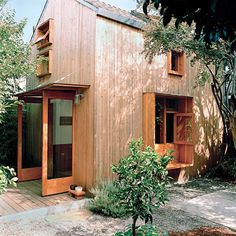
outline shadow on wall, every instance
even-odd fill
[[[201,176],[209,170],[216,165],[219,160],[220,156],[220,148],[222,137],[222,124],[218,109],[213,96],[212,97],[210,89],[207,85],[205,88],[201,87],[194,90],[195,95],[194,100],[195,136],[194,159],[194,165],[188,168],[176,170],[170,173],[172,177],[178,180],[178,182],[186,182],[190,178],[194,176]]]

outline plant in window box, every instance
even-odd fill
[[[42,54],[39,54],[37,60],[37,69],[36,73],[38,77],[42,77],[46,75],[50,75],[51,74],[50,61],[50,50]]]

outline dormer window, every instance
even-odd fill
[[[176,75],[179,76],[183,76],[184,74],[184,53],[179,51],[172,50],[167,54],[168,64],[168,74]]]
[[[39,49],[39,50],[43,48],[51,45],[52,43],[52,19],[50,19],[40,25],[37,29],[36,36],[35,44],[37,45],[37,49]]]

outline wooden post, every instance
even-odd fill
[[[18,134],[17,152],[17,174],[19,181],[22,179],[22,104],[18,103],[18,131],[17,136]]]
[[[47,92],[43,91],[43,99],[42,106],[43,104],[42,111],[42,151],[42,194],[43,196],[47,195],[47,170],[48,152],[48,99]]]

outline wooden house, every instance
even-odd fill
[[[132,138],[143,137],[145,144],[151,146],[162,154],[168,149],[174,150],[175,160],[167,166],[171,173],[180,179],[185,180],[192,176],[200,175],[217,160],[215,154],[219,144],[219,132],[221,124],[214,99],[211,94],[210,88],[204,87],[194,89],[194,78],[198,69],[191,67],[190,63],[183,53],[173,51],[165,55],[156,57],[150,65],[142,54],[143,48],[143,29],[145,22],[132,14],[96,0],[48,0],[42,13],[32,38],[32,58],[43,58],[38,67],[37,76],[27,79],[27,91],[17,95],[21,101],[18,108],[18,176],[20,181],[42,178],[42,196],[68,191],[70,184],[79,184],[87,189],[102,179],[112,178],[111,164],[116,163],[127,154],[127,145]]]

